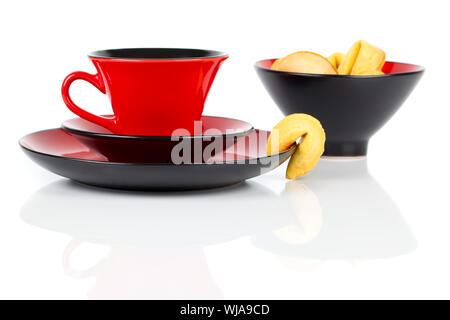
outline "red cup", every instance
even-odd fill
[[[227,54],[217,51],[194,49],[155,48],[136,48],[134,49],[119,49],[95,51],[88,56],[97,69],[97,74],[93,75],[85,72],[73,72],[66,77],[62,85],[62,96],[65,103],[70,110],[82,118],[104,127],[117,134],[128,135],[163,136],[170,136],[174,130],[182,128],[193,132],[195,122],[201,119],[205,101],[216,74],[222,62],[228,58]],[[110,117],[95,115],[77,106],[72,100],[69,94],[70,85],[76,80],[84,80],[92,84],[103,93],[109,95],[114,115]]]

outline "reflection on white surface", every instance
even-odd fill
[[[303,179],[287,182],[282,196],[292,205],[293,213],[297,218],[297,223],[277,229],[271,234],[263,234],[255,236],[253,240],[256,246],[272,252],[280,256],[284,264],[300,270],[307,269],[320,265],[319,261],[339,259],[353,262],[361,260],[386,258],[398,256],[413,251],[417,245],[414,237],[394,202],[386,192],[369,174],[367,168],[367,160],[363,158],[354,160],[340,160],[322,159],[312,173]]]
[[[89,298],[221,298],[223,295],[211,275],[204,252],[203,247],[249,236],[255,246],[275,255],[288,267],[297,270],[315,270],[324,260],[339,259],[347,261],[393,257],[410,252],[416,248],[415,239],[393,201],[368,173],[366,159],[355,161],[321,160],[315,170],[305,178],[287,182],[279,195],[259,183],[251,182],[232,187],[207,191],[153,193],[141,192],[125,192],[87,187],[63,180],[52,183],[35,193],[22,208],[21,217],[30,224],[69,235],[74,239],[62,255],[64,270],[72,277],[95,277],[95,283],[89,291]],[[83,252],[82,242],[99,243],[109,246],[109,253],[85,271],[71,268],[71,258],[75,251]]]
[[[266,232],[290,222],[289,205],[285,203],[273,192],[258,183],[250,182],[231,187],[202,191],[180,192],[132,192],[111,190],[85,186],[65,180],[61,180],[48,185],[32,196],[22,208],[22,218],[28,222],[43,228],[65,233],[78,240],[113,245],[123,245],[139,247],[166,248],[201,247],[234,239],[259,232]]]
[[[90,299],[179,299],[183,298],[196,299],[222,299],[223,295],[212,278],[203,250],[199,248],[167,249],[150,249],[116,246],[111,247],[108,254],[91,267],[85,270],[77,270],[71,267],[71,255],[79,245],[79,241],[72,241],[68,246],[63,255],[63,269],[70,276],[78,278],[95,277],[95,283],[87,294]]]
[[[221,298],[222,294],[212,279],[205,257],[203,247],[256,233],[270,233],[272,229],[291,223],[288,208],[275,193],[256,183],[246,183],[228,188],[207,191],[150,193],[144,192],[125,192],[87,187],[63,180],[48,185],[32,196],[22,208],[21,217],[29,223],[43,228],[68,234],[75,240],[69,244],[63,255],[63,266],[68,275],[76,277],[95,277],[95,283],[89,292],[89,298],[183,298],[187,299],[206,298]],[[84,249],[81,245],[78,249],[78,242],[90,242],[111,245],[109,254],[93,267],[86,270],[77,270],[71,267],[71,255],[76,251]]]

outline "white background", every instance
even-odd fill
[[[210,1],[43,1],[3,1],[0,5],[0,144],[1,148],[0,257],[0,298],[408,298],[450,298],[450,245],[448,191],[450,59],[448,1]],[[257,128],[269,129],[283,117],[259,81],[253,67],[255,60],[280,56],[299,50],[310,50],[326,55],[336,51],[345,51],[360,38],[386,50],[388,60],[414,63],[427,67],[426,74],[404,105],[370,142],[367,162],[344,162],[321,161],[315,171],[305,178],[286,185],[283,166],[238,188],[211,192],[178,194],[132,194],[79,187],[46,171],[28,160],[18,146],[18,138],[30,132],[59,126],[61,121],[74,116],[62,103],[59,86],[66,75],[74,70],[95,71],[85,54],[96,49],[127,47],[188,47],[223,50],[231,54],[218,73],[206,105],[205,114],[226,116],[247,120]],[[87,84],[76,82],[71,90],[76,102],[97,114],[108,113],[108,99]],[[69,258],[70,267],[62,262],[71,245],[84,240]],[[95,266],[90,272],[80,273],[69,269],[85,270]]]

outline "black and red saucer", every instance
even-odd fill
[[[31,159],[46,169],[61,176],[89,185],[112,188],[138,190],[178,190],[210,188],[231,185],[257,176],[278,166],[294,152],[295,144],[285,152],[269,156],[266,153],[266,142],[271,132],[255,129],[244,121],[226,118],[203,116],[201,134],[196,135],[164,136],[132,136],[116,135],[104,128],[79,118],[69,120],[64,122],[61,128],[45,130],[30,134],[20,139],[20,146]],[[173,160],[172,152],[174,147],[184,142],[186,149],[194,148],[193,157],[181,153],[183,161],[179,162]],[[201,155],[210,154],[196,159],[199,149]]]

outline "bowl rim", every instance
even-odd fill
[[[296,76],[302,76],[316,78],[327,78],[340,79],[338,78],[347,79],[366,79],[383,78],[413,74],[417,74],[425,72],[425,67],[418,65],[409,63],[392,61],[385,61],[390,63],[406,65],[413,66],[418,68],[418,70],[412,71],[403,72],[386,74],[380,75],[353,75],[325,74],[321,74],[301,73],[285,71],[273,70],[269,68],[263,67],[259,65],[262,62],[270,60],[279,59],[277,58],[271,58],[267,59],[258,60],[254,65],[257,70],[262,70],[274,73],[291,75]]]

